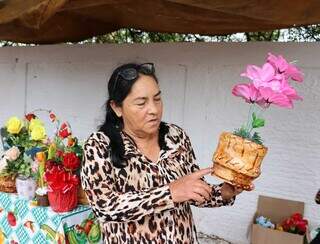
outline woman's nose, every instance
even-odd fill
[[[155,102],[151,102],[149,103],[148,112],[151,114],[157,114],[158,112],[158,107],[156,103]]]

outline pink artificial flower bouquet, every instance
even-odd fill
[[[238,186],[246,190],[252,189],[252,181],[260,175],[260,167],[263,159],[267,151],[258,132],[252,130],[265,126],[265,121],[261,116],[266,109],[273,105],[285,108],[293,108],[293,102],[296,100],[302,100],[290,83],[291,80],[302,83],[303,79],[303,74],[298,67],[293,64],[288,62],[283,56],[269,53],[265,64],[261,67],[254,65],[248,65],[246,71],[240,76],[249,78],[251,82],[238,84],[233,87],[232,94],[243,98],[250,106],[247,123],[232,133],[228,132],[223,132],[220,137],[218,146],[213,157],[213,174],[217,176],[225,181]]]
[[[253,129],[264,126],[265,120],[259,117],[272,103],[273,105],[285,108],[293,108],[293,100],[302,100],[302,97],[298,95],[295,89],[291,86],[290,81],[291,80],[298,82],[303,82],[303,73],[293,64],[287,62],[281,55],[277,56],[269,53],[265,64],[261,67],[254,65],[248,65],[246,71],[240,75],[248,78],[252,81],[249,83],[241,83],[234,86],[232,90],[233,95],[244,98],[246,102],[250,104],[249,117],[246,125],[237,130],[235,134],[253,141],[259,144],[263,144],[257,132],[251,135]],[[259,113],[257,114],[256,110],[260,110]]]

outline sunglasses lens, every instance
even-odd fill
[[[141,64],[140,67],[140,71],[145,74],[153,74],[154,72],[154,65],[151,63],[144,63],[146,64]]]
[[[126,80],[132,80],[136,78],[137,76],[137,70],[133,68],[129,68],[124,70],[120,73],[119,74],[120,76]]]

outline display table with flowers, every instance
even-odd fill
[[[81,243],[100,243],[102,239],[99,226],[92,213],[91,208],[87,205],[78,205],[76,208],[69,212],[59,213],[55,212],[49,207],[40,207],[36,205],[36,202],[20,198],[15,193],[6,193],[0,192],[0,244],[5,243],[11,244],[15,243],[24,244],[34,243],[35,244],[56,243],[61,244],[68,243],[72,244]]]
[[[79,175],[83,151],[78,139],[72,134],[71,127],[68,122],[61,122],[51,110],[38,109],[27,114],[21,119],[14,116],[8,119],[7,123],[1,129],[1,139],[4,151],[0,156],[0,244],[8,240],[12,243],[59,243],[97,243],[100,239],[100,229],[89,206],[84,204],[88,203],[81,187]],[[41,115],[45,115],[53,129],[53,135],[50,136]]]

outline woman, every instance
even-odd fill
[[[183,130],[175,125],[161,122],[163,108],[161,94],[155,74],[153,63],[145,64],[128,64],[118,67],[112,74],[108,84],[109,98],[106,104],[106,116],[105,121],[98,132],[94,133],[89,137],[84,146],[85,160],[81,173],[82,185],[86,193],[91,206],[101,225],[105,243],[197,243],[196,229],[193,220],[190,204],[202,207],[216,207],[233,204],[235,196],[243,191],[225,183],[217,186],[208,184],[204,181],[203,176],[212,172],[210,168],[199,170],[189,138]]]

